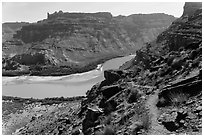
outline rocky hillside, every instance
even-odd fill
[[[11,22],[9,23],[3,23],[2,26],[2,42],[4,42],[8,40],[11,40],[12,39],[14,34],[19,30],[23,27],[22,26],[28,25],[30,23],[24,22],[17,22],[15,23]]]
[[[126,30],[131,40],[137,43],[137,46],[141,47],[146,43],[150,42],[155,39],[158,35],[168,27],[174,19],[173,16],[167,16],[166,14],[160,13],[162,14],[156,13],[158,14],[146,14],[148,15],[142,14],[135,14],[125,17],[118,16],[114,18],[119,21],[120,26]]]
[[[64,13],[60,11],[52,14],[48,14],[46,19],[28,25],[24,25],[20,30],[17,30],[12,39],[9,39],[3,42],[3,75],[18,75],[22,74],[41,75],[60,75],[85,71],[92,69],[99,63],[114,57],[121,56],[131,53],[142,46],[146,43],[156,38],[157,35],[170,25],[175,18],[172,16],[164,14],[155,14],[145,15],[141,14],[137,15],[133,15],[126,17],[113,17],[109,12],[89,13]],[[32,65],[38,64],[37,68]],[[12,64],[19,67],[14,67],[10,64]]]
[[[23,113],[19,112],[15,114],[19,117],[17,118],[11,114],[11,118],[4,116],[7,122],[4,123],[4,129],[13,134],[47,134],[100,135],[130,135],[146,134],[150,135],[155,134],[202,134],[202,40],[201,36],[202,20],[201,3],[186,3],[184,9],[188,4],[188,9],[183,11],[191,14],[185,14],[175,22],[155,40],[136,52],[136,57],[122,66],[120,70],[108,70],[104,72],[105,80],[95,85],[86,93],[86,97],[81,102],[76,104],[72,103],[72,107],[69,107],[68,104],[54,104],[50,103],[50,105],[45,104],[33,103],[24,109]],[[189,8],[190,7],[195,7],[194,4],[197,5],[197,10]],[[178,43],[181,38],[184,43]],[[172,49],[171,45],[176,45]],[[9,102],[6,98],[5,101]]]

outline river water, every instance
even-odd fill
[[[40,76],[27,76],[7,77],[3,77],[2,80],[2,95],[12,96],[23,97],[44,98],[49,97],[62,97],[60,96],[66,97],[81,96],[85,95],[86,91],[90,89],[95,84],[104,80],[103,74],[104,70],[113,69],[118,69],[122,64],[131,59],[135,56],[134,55],[130,55],[128,56],[112,59],[107,61],[102,65],[98,65],[97,69],[87,72],[78,74],[74,74],[65,76],[54,76],[56,77],[48,76],[44,77]]]

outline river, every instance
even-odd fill
[[[95,84],[104,80],[103,74],[104,70],[113,69],[118,69],[122,64],[131,59],[135,56],[134,55],[130,55],[128,56],[112,59],[107,61],[102,65],[98,65],[97,69],[87,72],[78,74],[74,74],[65,76],[45,76],[47,77],[39,76],[28,76],[6,77],[2,77],[2,95],[13,96],[21,97],[25,98],[30,97],[36,98],[57,97],[62,97],[60,96],[67,97],[80,96],[84,96],[87,90],[91,89],[91,87]]]

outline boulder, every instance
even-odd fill
[[[105,86],[101,88],[101,91],[104,97],[108,99],[117,93],[122,90],[120,86],[118,85],[113,85],[109,86]]]
[[[175,58],[172,63],[171,66],[173,69],[177,69],[178,70],[182,68],[183,62],[184,61],[183,58]]]
[[[104,112],[105,114],[109,114],[113,111],[116,110],[117,105],[118,105],[117,101],[113,100],[115,99],[110,99],[112,100],[107,100],[109,101],[105,102],[104,108]]]
[[[192,50],[189,56],[189,59],[194,60],[195,58],[198,54],[196,50]]]
[[[58,122],[69,124],[71,124],[71,122],[69,118],[65,117],[64,118],[60,118],[59,117]]]
[[[87,134],[89,129],[92,127],[96,126],[97,125],[96,120],[98,119],[98,115],[99,117],[102,113],[102,111],[98,108],[97,107],[93,108],[88,107],[87,110],[87,112],[85,118],[82,123],[82,130],[84,134]]]
[[[131,90],[131,91],[128,97],[128,103],[132,103],[137,102],[139,97],[141,97],[141,93],[136,89],[135,89]]]
[[[79,129],[74,129],[71,134],[72,135],[80,135],[81,134],[81,130]]]
[[[138,133],[139,131],[144,128],[143,123],[138,121],[134,123],[128,127],[131,131],[133,135],[139,134]]]
[[[122,74],[123,74],[123,71],[121,70],[105,70],[104,73],[105,80],[109,83],[112,83],[119,80],[120,79]]]
[[[162,115],[159,121],[162,121],[162,123],[166,128],[166,129],[170,131],[174,131],[178,129],[179,127],[179,125],[176,120],[178,115],[177,112],[171,112],[173,113],[168,114],[170,113],[166,113]]]
[[[174,109],[168,112],[165,112],[165,113],[161,115],[158,121],[159,121],[165,126],[167,130],[171,131],[175,131],[179,128],[183,126],[184,126],[185,120],[185,119],[187,116],[188,115],[186,111],[182,109],[178,110],[174,110]]]

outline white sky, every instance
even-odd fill
[[[182,15],[183,11],[184,2],[75,2],[22,2],[3,2],[2,5],[2,22],[14,22],[18,21],[18,22],[22,21],[31,22],[36,22],[40,20],[45,19],[47,15],[47,12],[52,13],[56,11],[62,10],[64,12],[91,12],[89,13],[96,12],[111,12],[113,16],[124,15],[136,14],[141,13],[145,14],[152,13],[164,13],[175,16],[175,17],[179,17]]]

